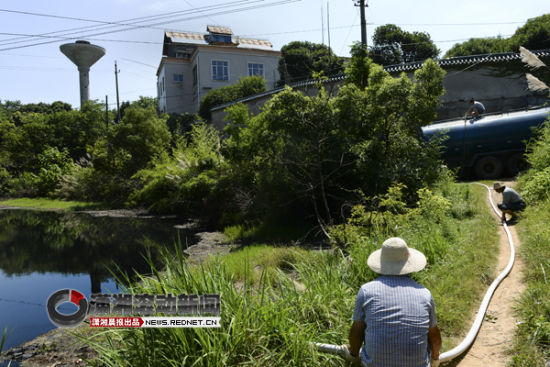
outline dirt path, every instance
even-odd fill
[[[522,280],[522,273],[524,265],[518,254],[520,242],[515,229],[512,224],[509,228],[515,246],[516,256],[514,265],[511,272],[502,282],[493,295],[484,321],[473,345],[461,359],[451,362],[446,366],[467,367],[505,367],[510,357],[505,351],[510,347],[514,337],[517,320],[514,313],[514,308],[518,299],[525,290],[525,286]],[[510,253],[507,235],[503,227],[499,225],[500,251],[495,275],[499,274],[508,264]],[[501,195],[491,190],[495,204],[502,201]],[[505,182],[504,184],[510,187],[514,186],[515,182]],[[493,212],[495,219],[499,221],[497,216]]]

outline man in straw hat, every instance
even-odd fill
[[[525,202],[517,192],[513,189],[500,184],[499,182],[495,182],[493,185],[494,190],[498,193],[502,194],[503,198],[503,202],[497,205],[502,214],[501,220],[504,222],[506,221],[506,214],[510,214],[511,218],[510,222],[512,223],[517,220],[517,216],[516,212],[519,212],[524,210],[526,206]]]
[[[363,285],[357,295],[350,334],[348,348],[351,355],[357,357],[363,366],[374,367],[426,367],[439,365],[439,354],[442,342],[437,320],[434,301],[430,292],[407,275],[422,270],[426,265],[426,257],[420,252],[409,247],[402,238],[389,238],[383,243],[382,248],[373,252],[368,259],[368,266],[375,272],[381,274],[378,278]]]

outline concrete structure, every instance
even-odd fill
[[[442,105],[437,109],[438,115],[437,120],[442,120],[464,116],[469,107],[469,101],[472,97],[482,102],[487,109],[487,113],[493,113],[504,112],[536,106],[540,106],[548,102],[548,92],[536,93],[528,90],[525,74],[529,69],[521,61],[520,53],[505,53],[488,55],[476,55],[436,60],[446,72],[443,82],[446,93],[441,97]],[[279,88],[257,95],[248,97],[240,101],[247,104],[252,114],[258,113],[265,102],[283,89]],[[421,68],[422,63],[412,63],[386,66],[385,70],[392,75],[397,76],[404,72],[412,78],[415,71]],[[219,128],[224,125],[224,110],[229,104],[212,108],[212,123]],[[290,85],[294,89],[300,90],[309,95],[316,93],[314,81],[308,81]],[[345,75],[339,75],[328,79],[324,84],[329,90],[336,91],[345,79]],[[533,51],[545,64],[550,65],[550,50]],[[550,72],[546,76],[550,79]],[[539,69],[538,73],[545,72]]]
[[[158,106],[160,111],[166,113],[194,113],[198,111],[202,98],[211,90],[234,84],[242,77],[254,75],[262,75],[266,80],[268,89],[273,89],[279,78],[277,67],[280,52],[274,50],[272,45],[268,40],[253,39],[235,36],[229,27],[208,26],[206,34],[197,33],[165,32],[164,39],[163,56],[157,71],[157,86]]]
[[[81,109],[85,102],[89,100],[89,73],[90,67],[102,57],[105,53],[105,49],[99,46],[93,45],[86,41],[79,40],[74,43],[66,44],[60,46],[60,50],[78,67],[80,83],[80,91]]]
[[[469,107],[469,100],[473,98],[483,103],[489,113],[505,112],[542,105],[548,102],[548,92],[538,93],[528,90],[527,82],[525,74],[531,70],[522,62],[520,53],[503,53],[499,54],[473,55],[438,60],[439,65],[447,72],[443,81],[445,92],[441,99],[442,104],[438,109],[438,120],[462,117]],[[415,71],[422,67],[422,62],[389,66],[385,68],[390,74],[397,75],[403,71],[412,78]],[[550,50],[539,50],[534,52],[545,64],[550,65]]]

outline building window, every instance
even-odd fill
[[[248,63],[248,75],[251,76],[263,76],[264,74],[264,66],[263,64],[255,63]]]
[[[178,83],[182,83],[183,81],[183,74],[173,74],[173,82]]]
[[[220,61],[212,60],[212,80],[224,81],[228,81],[229,79],[229,73],[228,62],[226,61]]]

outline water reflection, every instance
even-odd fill
[[[57,289],[66,288],[79,289],[88,294],[102,291],[102,285],[107,284],[112,276],[109,270],[119,269],[128,274],[139,273],[147,273],[150,269],[144,257],[146,253],[157,266],[161,266],[159,252],[164,247],[172,248],[179,237],[173,225],[182,223],[180,219],[156,219],[93,217],[87,214],[47,212],[20,210],[0,210],[0,330],[7,326],[13,331],[4,348],[9,348],[44,332],[44,325],[53,328],[48,319],[45,311],[36,305],[45,304],[47,296]],[[28,315],[27,308],[33,309],[40,319],[27,326],[29,330],[18,330],[18,326]],[[180,233],[182,243],[186,243],[186,237],[193,233]],[[82,282],[88,277],[85,288]],[[14,302],[20,302],[14,309]],[[33,330],[34,323],[38,327]],[[48,293],[44,295],[46,288]]]

